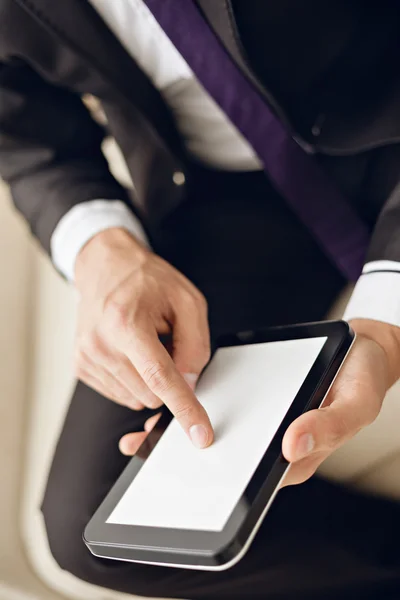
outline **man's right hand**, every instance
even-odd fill
[[[76,373],[79,379],[105,396],[134,410],[146,408],[157,409],[164,403],[178,420],[195,445],[202,448],[211,444],[213,439],[212,426],[204,409],[195,397],[194,391],[197,379],[210,357],[210,344],[206,300],[199,290],[184,276],[165,261],[142,246],[127,231],[120,229],[111,229],[95,235],[81,251],[76,261],[75,280],[80,297],[78,312],[78,327],[76,345]],[[173,347],[171,356],[159,340],[159,334],[172,333]],[[129,435],[124,438],[123,452],[129,454]]]

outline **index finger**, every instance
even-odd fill
[[[123,350],[151,391],[166,405],[178,421],[195,446],[201,448],[209,446],[213,440],[213,430],[208,415],[189,386],[177,370],[172,359],[160,341],[154,326],[149,324],[148,328],[135,329],[135,339]]]

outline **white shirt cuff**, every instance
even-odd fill
[[[361,276],[356,285],[344,315],[344,319],[348,321],[352,319],[359,318],[375,320],[385,322],[396,326],[400,326],[400,262],[392,261],[374,261],[365,265]]]
[[[74,280],[75,261],[80,251],[88,241],[98,233],[107,229],[116,227],[123,228],[128,231],[140,242],[149,248],[149,243],[143,227],[132,211],[122,201],[94,200],[78,204],[62,217],[53,233],[51,240],[51,253],[53,262],[57,269],[70,281]]]

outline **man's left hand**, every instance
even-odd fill
[[[301,483],[311,477],[326,458],[363,428],[372,423],[378,415],[387,391],[400,375],[400,328],[374,321],[364,320],[355,320],[350,324],[356,332],[357,338],[351,351],[327,397],[323,407],[306,413],[291,424],[284,437],[283,444],[283,454],[292,465],[284,482],[284,486]]]

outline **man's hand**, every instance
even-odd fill
[[[213,431],[207,414],[196,398],[193,392],[198,376],[210,358],[210,345],[206,301],[197,288],[172,266],[142,246],[122,229],[110,229],[94,237],[81,251],[76,262],[76,286],[80,295],[76,355],[76,373],[79,379],[106,397],[135,410],[146,408],[157,409],[164,403],[175,416],[196,446],[205,447],[212,443]],[[158,335],[171,332],[173,341],[172,358],[161,343]]]
[[[292,465],[283,485],[289,485],[303,482],[313,475],[316,470],[327,457],[364,427],[372,423],[378,415],[387,391],[400,375],[400,329],[384,323],[366,320],[357,320],[350,323],[357,334],[357,339],[327,398],[323,408],[306,413],[294,422],[286,432],[283,442],[283,454]]]
[[[301,483],[311,477],[324,460],[335,450],[352,437],[361,429],[374,421],[379,412],[387,390],[400,377],[400,329],[381,323],[364,320],[351,323],[358,334],[356,341],[322,408],[304,414],[288,428],[283,441],[283,451],[285,458],[293,464],[284,482],[285,486]],[[125,436],[120,443],[121,452],[131,455],[135,454],[155,424],[156,419],[151,419],[146,423],[144,432]]]
[[[373,422],[379,413],[387,390],[400,378],[400,329],[383,323],[367,320],[358,320],[350,323],[357,334],[357,339],[322,408],[304,414],[288,428],[283,441],[283,454],[292,465],[284,482],[284,486],[302,483],[313,475],[317,469],[327,457],[364,427]],[[151,418],[145,425],[145,432],[129,434],[121,439],[120,446],[122,452],[131,456],[137,452],[156,422],[157,418]]]

